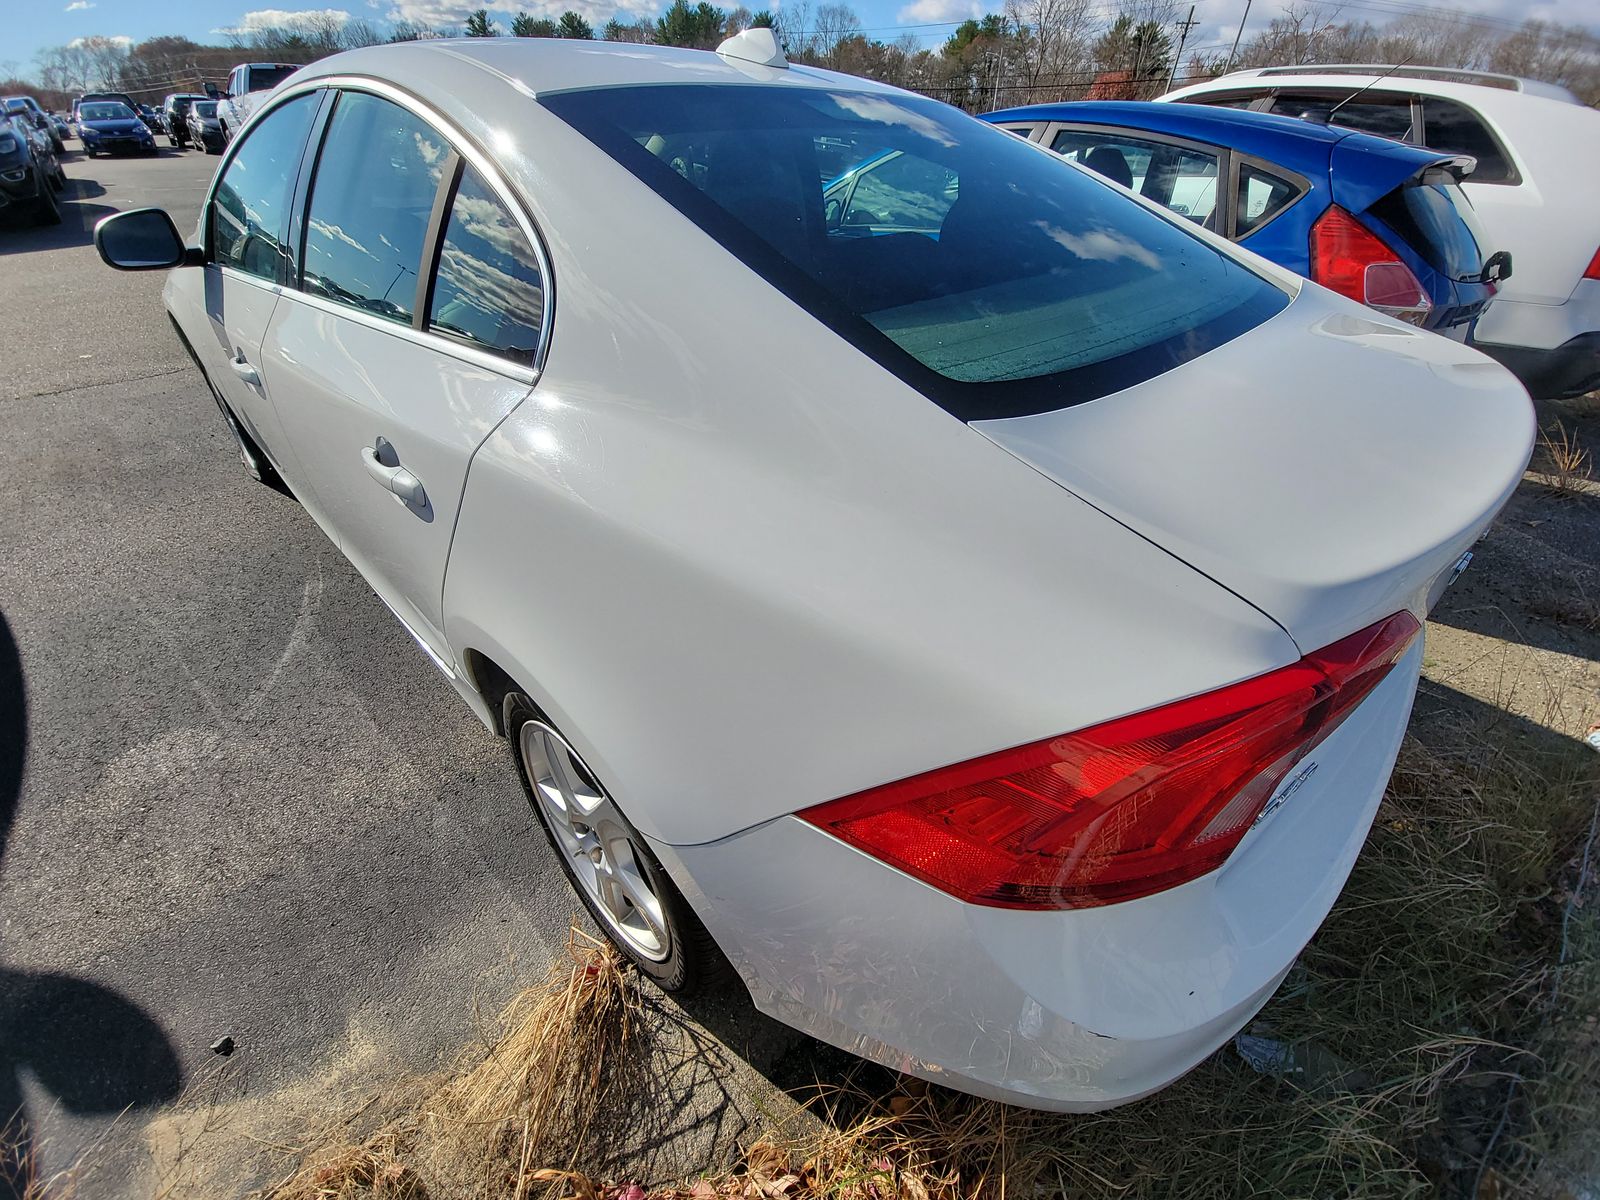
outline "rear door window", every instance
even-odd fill
[[[734,105],[727,86],[672,84],[559,91],[538,101],[585,136],[808,314],[963,421],[1008,417],[1069,407],[1152,378],[1254,327],[1287,305],[1288,295],[1237,259],[1091,176],[944,105],[920,98],[792,86],[741,85]],[[838,179],[821,160],[826,146],[828,163],[902,157],[891,221],[859,227],[828,219],[824,195]]]
[[[306,223],[303,290],[391,321],[412,323],[423,247],[450,148],[441,136],[408,110],[375,95],[352,91],[340,95],[324,140],[313,179]]]
[[[1118,130],[1071,130],[1057,132],[1051,147],[1065,157],[1118,182],[1195,223],[1215,227],[1220,156],[1157,139],[1132,137]]]
[[[1424,122],[1425,146],[1445,153],[1470,155],[1477,160],[1477,167],[1467,179],[1473,183],[1518,183],[1517,174],[1504,149],[1480,117],[1470,109],[1456,102],[1425,96],[1422,101]]]
[[[1411,102],[1408,96],[1369,94],[1358,95],[1352,91],[1278,92],[1274,97],[1269,112],[1298,118],[1308,116],[1337,126],[1398,140],[1414,140]]]

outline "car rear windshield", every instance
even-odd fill
[[[750,85],[660,85],[584,90],[548,95],[540,102],[582,133],[742,261],[825,324],[956,416],[972,421],[1052,411],[1118,391],[1180,365],[1261,323],[1288,303],[1288,295],[1226,253],[1138,204],[1111,185],[1007,133],[935,102],[886,94]]]
[[[1418,249],[1432,266],[1452,279],[1479,279],[1486,259],[1495,247],[1489,246],[1471,201],[1455,182],[1431,181],[1406,185],[1389,194],[1372,207],[1372,212]],[[1442,173],[1430,172],[1426,179]]]
[[[280,67],[254,67],[249,70],[248,89],[253,92],[273,89],[300,68],[293,66],[282,66]]]

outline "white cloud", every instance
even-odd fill
[[[383,15],[390,21],[418,23],[441,31],[463,26],[469,14],[481,6],[486,8],[502,34],[508,34],[511,18],[521,11],[531,16],[557,18],[567,10],[577,11],[598,31],[614,16],[626,22],[641,16],[654,17],[671,0],[485,0],[395,0]]]
[[[342,25],[350,20],[350,14],[344,10],[328,8],[304,10],[256,10],[245,13],[237,25],[221,32],[251,33],[263,30],[287,27],[303,22],[312,21]]]
[[[982,15],[983,5],[976,0],[914,0],[914,2],[900,9],[897,15],[898,22],[909,24],[942,23],[976,18]]]
[[[93,0],[73,0],[64,9],[65,12],[83,11],[94,8],[96,6]]]
[[[68,48],[80,48],[92,40],[113,43],[125,49],[131,47],[134,43],[134,39],[126,35],[112,35],[93,38],[82,37],[71,40],[68,44]]]

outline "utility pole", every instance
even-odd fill
[[[1224,74],[1230,72],[1249,13],[1252,0],[1246,0],[1245,7],[1238,30],[1224,69]]]
[[[1171,92],[1176,72],[1181,61],[1181,57],[1188,34],[1198,22],[1194,18],[1195,5],[1191,4],[1187,18],[1182,21],[1176,23],[1180,31],[1180,40],[1174,57],[1165,90]]]

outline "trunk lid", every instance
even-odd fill
[[[1526,393],[1506,370],[1474,350],[1377,315],[1308,283],[1290,306],[1258,328],[1173,370],[1111,396],[1056,412],[976,423],[972,427],[1086,501],[1233,591],[1281,624],[1304,651],[1320,647],[1404,608],[1423,616],[1453,575],[1456,565],[1516,488],[1531,453],[1535,419]]]

